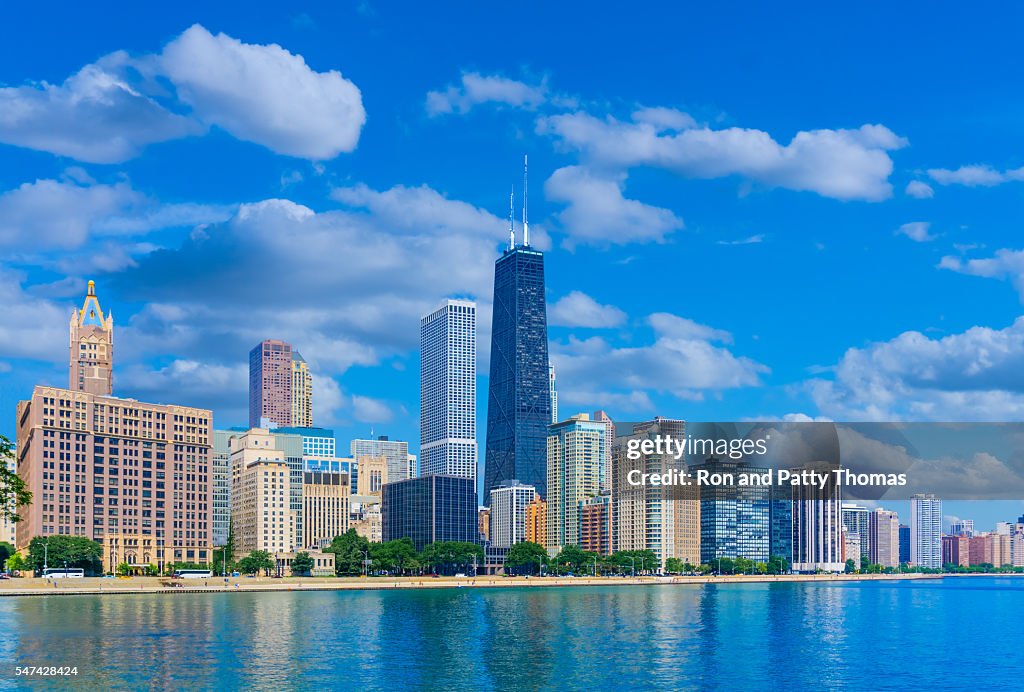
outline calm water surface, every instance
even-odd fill
[[[901,582],[485,589],[248,594],[244,593],[0,598],[0,689],[54,688],[54,682],[14,679],[15,665],[76,665],[80,675],[59,681],[59,686],[95,689],[357,689],[361,690],[578,689],[842,689],[975,688],[982,678],[986,689],[1024,689],[1024,579],[987,577]]]

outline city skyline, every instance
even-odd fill
[[[457,32],[440,53],[407,26],[447,26],[452,17],[418,8],[400,17],[383,8],[264,9],[266,24],[200,6],[176,8],[125,30],[123,17],[102,23],[74,8],[53,19],[30,7],[15,8],[5,26],[0,109],[35,113],[35,126],[14,118],[1,127],[0,284],[8,302],[8,328],[0,338],[0,408],[10,410],[40,382],[63,387],[63,346],[51,319],[67,313],[94,277],[126,338],[118,343],[118,391],[145,401],[174,390],[184,403],[212,410],[227,425],[244,424],[245,367],[236,354],[267,337],[297,344],[316,379],[315,419],[345,439],[365,437],[371,428],[416,443],[416,320],[446,297],[477,300],[482,334],[489,334],[490,263],[507,243],[505,208],[510,185],[520,197],[519,161],[528,152],[534,175],[532,241],[545,252],[552,360],[564,415],[601,407],[621,421],[664,414],[695,421],[785,417],[936,420],[1021,418],[1024,394],[1010,376],[1020,364],[1017,243],[1004,221],[1019,215],[1020,160],[1010,85],[983,75],[977,54],[956,60],[936,47],[969,34],[996,36],[982,48],[1004,57],[1006,24],[981,16],[934,23],[935,39],[913,46],[860,19],[815,34],[748,7],[723,51],[702,28],[725,20],[721,8],[700,8],[681,23],[636,16],[656,37],[640,42],[627,25],[613,35],[592,17],[594,33],[634,51],[621,62],[579,62],[581,39],[532,22],[523,55],[488,52],[475,32]],[[73,28],[57,51],[17,28],[46,21]],[[478,421],[485,417],[489,343],[479,338]],[[683,51],[666,59],[655,48],[671,24],[682,24]],[[928,75],[908,85],[893,64],[914,75],[919,60],[929,61],[943,88]],[[890,38],[885,54],[861,55],[850,42]],[[232,60],[251,66],[254,83],[212,67]],[[458,25],[483,21],[469,9]],[[13,421],[4,417],[0,431],[13,436]],[[283,115],[254,121],[252,112]]]

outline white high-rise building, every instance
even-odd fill
[[[525,540],[526,522],[526,507],[538,496],[533,486],[522,484],[514,480],[509,480],[490,491],[490,540],[493,548],[508,548]]]
[[[395,482],[405,480],[409,477],[409,462],[408,441],[392,440],[387,436],[378,436],[377,439],[355,439],[350,442],[350,455],[357,463],[363,457],[384,457],[386,461],[388,482]]]
[[[449,299],[439,308],[421,319],[420,328],[421,374],[420,445],[420,475],[440,474],[476,478],[478,451],[476,435],[476,304],[471,301]]]
[[[838,484],[831,482],[823,489],[816,486],[801,485],[792,487],[792,510],[793,570],[799,572],[812,572],[819,570],[830,572],[839,572],[845,568],[845,562],[842,558],[842,514],[840,489]],[[832,468],[824,463],[818,467],[812,464],[804,469],[831,474]]]
[[[912,564],[929,568],[940,568],[942,564],[942,512],[941,501],[933,494],[916,494],[911,497],[910,535],[910,560]]]
[[[549,389],[551,405],[551,423],[554,424],[560,422],[558,416],[558,402],[555,370],[553,365],[549,363]]]

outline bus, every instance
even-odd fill
[[[175,578],[187,579],[192,578],[208,578],[212,577],[212,570],[194,569],[181,569],[174,571],[173,576]]]
[[[80,568],[49,568],[43,571],[43,578],[84,578],[84,569]]]

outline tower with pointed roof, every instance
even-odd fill
[[[91,279],[88,283],[87,294],[82,308],[73,312],[70,321],[69,389],[88,393],[108,396],[112,394],[113,339],[113,314],[104,314],[95,292],[95,283]]]

